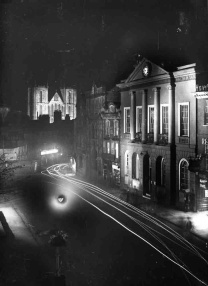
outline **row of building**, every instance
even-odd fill
[[[153,200],[168,205],[173,205],[181,209],[196,211],[208,210],[208,72],[202,69],[195,64],[168,68],[163,65],[154,63],[143,57],[126,79],[117,84],[114,88],[107,90],[103,86],[97,87],[94,83],[90,91],[79,93],[74,89],[65,87],[54,90],[46,86],[36,86],[28,89],[28,105],[27,114],[31,120],[24,128],[21,122],[18,126],[8,125],[1,129],[0,149],[9,156],[11,160],[30,159],[40,159],[43,163],[58,162],[56,157],[63,154],[64,159],[71,155],[76,159],[77,175],[93,180],[104,180],[108,183],[114,184],[123,189],[128,189],[147,199]],[[59,150],[58,154],[40,155],[45,150],[55,149]],[[18,119],[17,113],[11,121],[17,123]]]
[[[144,57],[124,81],[122,81],[109,91],[102,87],[93,86],[91,91],[78,95],[77,116],[75,123],[75,150],[78,174],[93,179],[105,179],[120,186],[121,189],[129,189],[135,192],[140,196],[169,205],[174,205],[179,208],[195,211],[208,210],[208,73],[200,69],[196,64],[192,64],[171,69],[154,63]]]

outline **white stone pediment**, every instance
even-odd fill
[[[136,81],[147,80],[151,80],[155,77],[161,77],[168,76],[169,74],[168,72],[161,67],[153,63],[149,60],[145,58],[143,58],[141,62],[136,66],[134,70],[128,77],[125,81],[125,83],[136,82]],[[149,71],[147,68],[147,73],[145,76],[144,69],[144,68],[148,66],[149,67]]]
[[[57,92],[56,92],[52,98],[50,102],[51,103],[63,104],[62,105],[64,104],[61,98]]]

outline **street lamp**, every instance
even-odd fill
[[[63,195],[59,195],[57,199],[59,203],[63,204],[64,202],[65,204],[66,199],[67,198]]]

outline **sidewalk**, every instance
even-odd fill
[[[8,236],[9,232],[11,237],[12,236],[18,241],[20,241],[25,240],[23,241],[33,246],[37,246],[37,242],[29,229],[29,223],[26,222],[26,219],[20,211],[11,201],[8,202],[0,204],[0,211],[2,220],[1,218],[0,220],[3,225],[2,221],[6,221],[4,222],[9,226],[7,227],[3,226],[4,232],[4,234]]]
[[[40,242],[32,229],[32,227],[27,220],[21,211],[21,207],[16,197],[14,195],[8,201],[0,200],[0,245],[1,243],[0,252],[0,285],[9,286],[11,285],[16,286],[38,286],[42,285],[42,278],[47,271],[49,271],[50,267],[49,262],[45,263],[48,252]]]

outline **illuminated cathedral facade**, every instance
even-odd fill
[[[61,111],[61,120],[65,120],[66,116],[72,120],[76,118],[77,91],[75,89],[69,88],[51,89],[47,86],[37,86],[28,88],[27,112],[27,115],[33,120],[38,120],[40,116],[45,115],[49,115],[49,122],[52,123],[54,122],[54,111]]]

